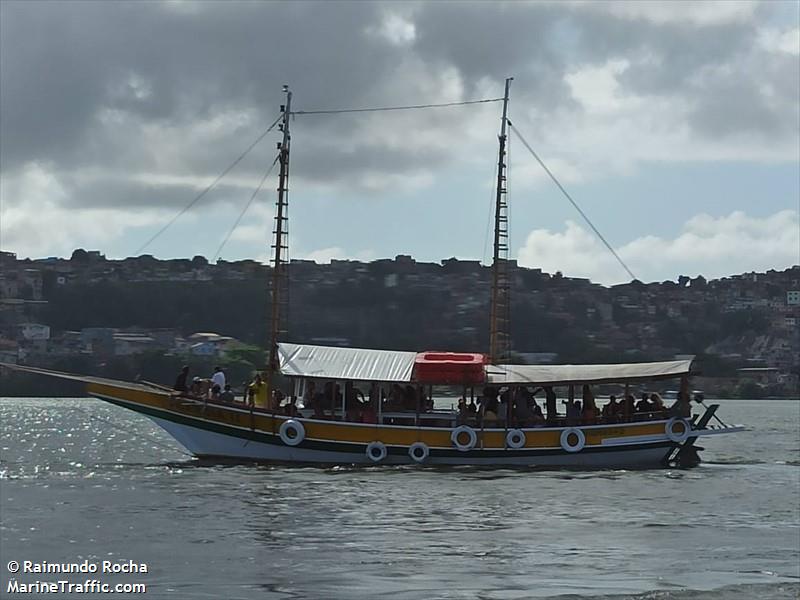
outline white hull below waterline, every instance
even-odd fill
[[[342,465],[346,464],[375,465],[364,452],[341,452],[265,443],[223,434],[151,416],[152,420],[195,456],[201,458],[219,458],[269,462],[289,462],[313,464]],[[481,450],[466,451],[458,456],[437,456],[435,447],[423,464],[427,465],[463,465],[598,468],[659,468],[669,448],[662,444],[648,446],[640,444],[627,448],[620,446],[605,449],[601,452],[593,452],[589,446],[580,452],[572,453],[564,452],[544,454],[533,451],[523,454],[509,452],[508,456],[480,456]],[[400,454],[389,454],[378,464],[385,465],[403,465],[417,464],[405,451]]]

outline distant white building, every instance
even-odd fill
[[[50,327],[44,324],[30,323],[23,323],[18,325],[20,336],[26,340],[34,341],[35,340],[46,340],[50,339]]]
[[[179,343],[178,346],[188,347],[190,353],[197,356],[220,356],[224,353],[227,346],[238,341],[234,338],[229,336],[225,336],[212,332],[199,332],[189,336],[185,345]]]
[[[192,344],[189,348],[192,355],[199,356],[217,356],[218,352],[218,347],[214,343],[208,342],[197,342],[199,343]]]
[[[154,340],[151,336],[140,334],[113,334],[113,342],[114,354],[118,356],[128,356],[142,353],[153,347]]]

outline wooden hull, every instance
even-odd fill
[[[345,448],[334,442],[327,446],[312,444],[293,447],[278,443],[249,440],[155,417],[150,417],[188,450],[200,458],[222,458],[272,462],[293,462],[330,465],[351,464],[370,465],[375,463],[366,455],[366,444],[357,444],[350,448]],[[624,447],[595,449],[587,448],[576,454],[558,450],[535,450],[490,452],[478,449],[456,453],[433,448],[424,463],[428,465],[459,465],[608,468],[658,468],[671,444],[665,445],[653,444],[632,448]],[[379,463],[386,465],[416,464],[408,454],[408,447],[388,447],[388,455]]]
[[[280,436],[281,426],[290,418],[240,406],[208,404],[133,385],[120,386],[107,383],[88,383],[88,390],[93,396],[148,416],[195,456],[245,460],[329,464],[405,464],[511,466],[601,468],[657,468],[675,444],[666,436],[666,420],[626,424],[580,426],[586,441],[582,449],[570,452],[562,446],[561,436],[565,428],[523,428],[525,444],[518,448],[508,447],[506,429],[475,429],[476,445],[465,452],[453,446],[450,428],[377,425],[297,418],[304,430],[303,440],[292,446]],[[376,442],[386,447],[386,456],[376,462],[367,455],[367,447]],[[409,454],[409,447],[423,443],[429,453],[424,459],[415,461]]]

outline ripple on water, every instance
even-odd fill
[[[478,467],[422,468],[415,466],[314,468],[195,460],[151,442],[173,443],[143,418],[95,401],[0,400],[0,418],[5,428],[0,466],[3,551],[74,560],[77,554],[128,557],[156,565],[151,575],[154,597],[191,598],[323,597],[328,598],[594,598],[648,600],[792,599],[798,596],[800,511],[795,498],[800,486],[797,434],[791,430],[799,411],[786,403],[723,405],[737,422],[756,422],[755,413],[775,430],[768,445],[756,434],[730,441],[724,436],[705,442],[707,463],[694,470],[612,470],[587,472],[528,469],[490,470]],[[107,427],[70,408],[71,402],[123,427],[124,431]],[[220,581],[236,582],[233,588],[220,588]]]

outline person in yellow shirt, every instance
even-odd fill
[[[257,373],[252,383],[249,384],[248,389],[248,396],[249,404],[254,405],[258,407],[265,408],[267,407],[268,390],[267,384],[263,380],[260,373]]]

